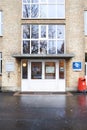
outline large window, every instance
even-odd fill
[[[21,37],[23,37],[22,42],[22,53],[25,54],[63,54],[65,49],[65,26],[63,25],[35,25],[25,24],[25,26],[24,24],[22,28],[23,32],[22,30],[23,34],[22,32],[23,36]]]
[[[2,11],[0,11],[0,36],[2,36]]]
[[[0,51],[0,74],[2,74],[2,53]]]
[[[65,18],[65,0],[22,0],[22,17],[25,18]]]

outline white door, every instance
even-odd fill
[[[45,92],[64,92],[65,90],[65,64],[64,66],[65,61],[63,60],[50,60],[52,61],[46,60],[40,60],[36,61],[34,60],[28,61],[24,60],[23,62],[22,60],[22,91],[30,91],[37,92],[35,91],[42,92],[40,91]]]

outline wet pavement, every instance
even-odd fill
[[[81,94],[83,93],[77,94],[78,93],[70,94],[41,94],[25,94],[15,95],[14,97],[14,93],[2,93],[1,91],[0,96],[0,130],[87,130],[87,94]]]

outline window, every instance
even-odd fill
[[[0,74],[2,74],[2,53],[0,51]]]
[[[25,18],[32,18],[30,19],[37,18],[65,18],[65,0],[22,0],[22,17]]]
[[[65,26],[63,25],[34,25],[26,24],[22,26],[22,35],[23,33],[22,39],[23,37],[22,42],[22,53],[25,54],[63,54],[65,49]]]
[[[0,11],[0,36],[2,36],[2,11]]]
[[[42,79],[42,62],[32,62],[31,65],[31,79]]]
[[[55,79],[56,78],[56,74],[55,76],[56,72],[55,62],[46,62],[45,65],[45,79]]]
[[[86,36],[87,34],[87,11],[85,11],[84,14],[84,32]]]

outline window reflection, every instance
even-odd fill
[[[22,43],[23,52],[24,54],[28,53],[29,54],[63,54],[65,49],[64,47],[65,45],[65,30],[64,25],[32,25],[26,24],[28,25],[23,25],[23,45]]]
[[[38,41],[31,41],[31,54],[38,54]]]
[[[23,17],[25,18],[29,18],[30,16],[30,5],[23,5]]]
[[[41,26],[41,38],[46,38],[46,26]]]
[[[60,39],[64,39],[65,33],[65,31],[64,26],[60,25],[58,25],[57,28],[57,38]]]
[[[31,18],[37,18],[39,14],[39,5],[33,4],[31,7]]]
[[[40,26],[37,25],[32,25],[31,28],[31,38],[35,39],[39,38],[39,31],[38,27]]]
[[[31,1],[29,0],[23,0],[24,3],[29,3]]]
[[[40,41],[40,53],[43,54],[47,54],[47,41]]]
[[[31,0],[31,3],[38,3],[40,1],[38,0]]]
[[[22,11],[23,15],[23,18],[65,18],[65,0],[23,0],[23,13]]]
[[[25,39],[29,39],[30,37],[30,26],[29,25],[25,25],[24,27],[23,25],[23,38]]]
[[[51,41],[51,39],[48,43],[48,53],[51,54],[56,54],[56,41]]]
[[[57,55],[58,53],[63,54],[64,52],[64,41],[62,40],[58,40],[57,43]]]
[[[49,25],[48,28],[48,32],[49,34],[48,35],[50,39],[56,38],[56,26],[54,25]]]
[[[31,79],[42,79],[42,62],[31,62]]]
[[[23,54],[29,54],[30,52],[30,41],[23,41]]]

